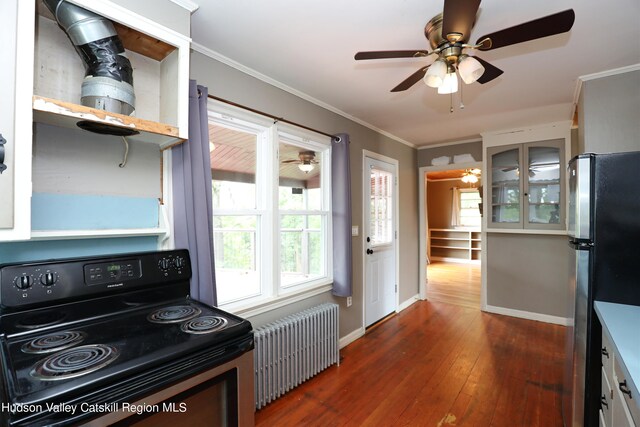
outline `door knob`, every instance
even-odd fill
[[[367,254],[373,254],[373,250],[372,249],[368,249],[366,250]]]

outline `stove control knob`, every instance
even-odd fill
[[[29,288],[33,285],[33,280],[31,276],[27,275],[23,275],[18,277],[14,280],[14,283],[18,289],[25,290]]]
[[[46,286],[50,286],[54,285],[57,281],[58,278],[56,274],[52,272],[46,272],[40,277],[40,281],[42,285]]]
[[[169,270],[171,267],[171,260],[167,258],[162,258],[159,262],[158,264],[160,269],[164,271]]]
[[[185,265],[185,261],[183,257],[176,257],[174,261],[174,264],[176,268],[180,269],[184,267]]]

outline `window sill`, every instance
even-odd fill
[[[231,304],[228,306],[220,306],[219,308],[236,315],[247,318],[259,315],[288,305],[332,290],[332,279],[314,286],[310,288],[303,289],[275,297],[271,297],[248,305],[237,305]]]
[[[547,235],[559,235],[566,236],[568,235],[567,230],[555,230],[533,229],[505,229],[487,228],[486,231],[488,233],[516,234],[524,234]]]

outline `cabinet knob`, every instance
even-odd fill
[[[619,383],[619,388],[621,392],[628,395],[630,399],[631,397],[632,399],[631,390],[628,388],[626,378],[624,381]]]
[[[4,163],[5,159],[5,152],[4,145],[5,145],[7,141],[3,138],[1,134],[0,135],[0,175],[5,169],[6,171],[7,167]]]

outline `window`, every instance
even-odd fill
[[[392,184],[393,174],[389,172],[372,168],[370,175],[370,216],[370,229],[371,246],[388,244],[392,243],[393,219],[393,193]]]
[[[459,225],[463,227],[468,227],[479,228],[481,225],[481,217],[479,207],[479,203],[481,203],[481,199],[480,194],[477,188],[464,188],[459,190],[459,198],[460,196],[459,205]]]
[[[210,101],[209,112],[209,132],[212,149],[210,156],[212,172],[215,271],[219,305],[229,309],[251,307],[330,284],[332,279],[330,260],[331,225],[330,204],[330,139],[289,125],[275,124],[258,115]]]

